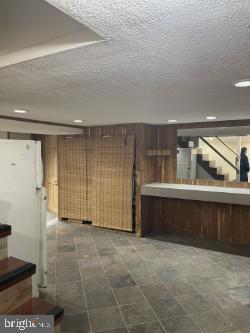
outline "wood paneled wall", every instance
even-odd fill
[[[175,126],[163,126],[141,125],[139,136],[140,145],[136,145],[137,155],[137,160],[136,164],[137,168],[137,198],[136,203],[137,225],[136,231],[138,236],[141,236],[141,186],[148,183],[155,182],[164,182],[173,181],[176,177],[177,146],[177,130]],[[169,150],[169,155],[160,155],[160,153],[153,156],[148,156],[147,151],[150,150],[154,150],[158,151],[163,150]]]
[[[135,156],[136,180],[136,231],[139,236],[141,235],[141,195],[140,191],[141,185],[152,182],[179,182],[192,184],[225,186],[246,187],[249,185],[236,183],[237,184],[214,181],[198,180],[194,181],[178,180],[176,178],[177,148],[177,131],[178,127],[175,125],[168,125],[160,126],[140,124],[130,124],[128,125],[100,126],[94,127],[87,127],[83,128],[83,135],[78,136],[80,146],[89,149],[85,139],[90,140],[90,138],[108,138],[132,136],[135,138]],[[80,220],[85,219],[89,220],[92,218],[90,212],[91,208],[90,203],[90,199],[88,196],[89,191],[85,189],[82,193],[78,192],[78,197],[85,201],[84,213],[80,211],[75,214],[71,214],[71,218],[79,219]],[[82,160],[76,168],[79,171],[75,171],[81,179],[88,184],[87,189],[90,185],[90,181],[86,174],[87,170],[91,169],[87,156],[91,154],[84,155],[81,151],[80,155]],[[59,170],[64,168],[63,163],[69,163],[61,159],[61,155],[66,153],[59,149]],[[149,156],[146,152],[154,150],[154,155]],[[169,154],[162,155],[160,151],[167,151]],[[96,190],[96,184],[92,190]],[[103,223],[96,220],[96,223]],[[77,198],[73,201],[77,203]],[[77,186],[77,180],[74,185]],[[61,216],[66,214],[65,211]],[[159,154],[155,153],[159,150]],[[61,187],[59,183],[60,192]]]
[[[145,125],[143,128],[143,155],[141,156],[142,160],[142,184],[153,182],[167,182],[176,179],[176,172],[177,150],[177,128],[174,126],[159,126]],[[170,155],[160,155],[160,151],[158,156],[147,156],[147,150],[168,150]]]
[[[237,244],[246,245],[250,245],[250,207],[246,206],[218,203],[176,199],[142,196],[142,235],[157,235],[165,233],[198,237],[204,239],[227,241]]]

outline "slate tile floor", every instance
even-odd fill
[[[132,235],[120,232],[114,232],[96,228],[91,226],[55,222],[48,226],[48,247],[49,255],[48,280],[49,284],[47,290],[41,290],[41,296],[65,308],[65,318],[62,325],[62,332],[69,333],[94,333],[98,332],[107,333],[227,333],[250,333],[250,258],[245,250],[238,249],[238,255],[221,252],[220,247],[216,251],[199,247],[199,241],[192,241],[172,236],[139,239]],[[217,244],[212,245],[215,249]]]

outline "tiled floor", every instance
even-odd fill
[[[170,237],[139,239],[132,235],[117,232],[107,231],[90,226],[64,223],[52,223],[48,229],[49,271],[48,279],[49,283],[47,290],[42,291],[43,296],[63,307],[66,313],[62,328],[63,332],[72,333],[104,332],[109,333],[199,333],[203,332],[212,333],[250,333],[250,259],[244,252],[245,256],[235,255],[199,248],[199,240],[187,245],[182,238]]]

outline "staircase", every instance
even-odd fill
[[[195,147],[198,147],[192,149],[192,154],[196,156],[197,163],[212,179],[216,180],[225,181],[229,181],[229,174],[225,173],[223,173],[222,167],[218,167],[215,160],[210,160],[209,158],[209,154],[203,152],[203,149],[199,147],[199,138],[197,137],[178,137],[178,147],[183,148],[189,148],[189,142],[191,141],[193,142]]]
[[[225,173],[223,173],[222,168],[223,167],[217,167],[216,165],[216,161],[214,160],[209,160],[209,156],[208,154],[204,154],[202,148],[197,148],[195,154],[197,157],[197,164],[201,166],[214,180],[229,181],[229,174]]]
[[[54,315],[54,326],[56,332],[60,332],[60,324],[63,318],[64,312],[61,308],[50,304],[42,299],[32,297],[32,276],[36,271],[36,265],[24,261],[13,257],[8,257],[8,248],[7,239],[11,234],[11,226],[0,224],[0,315]]]

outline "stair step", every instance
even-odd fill
[[[209,161],[209,154],[202,154],[202,159],[205,161]]]
[[[11,236],[11,227],[10,225],[2,224],[0,222],[0,260],[5,259],[7,256],[8,258],[8,243],[7,238],[10,234]]]
[[[8,313],[10,315],[53,315],[54,317],[54,326],[58,325],[62,320],[64,315],[64,310],[61,308],[51,304],[41,299],[37,298],[32,298],[30,300]]]
[[[205,171],[209,173],[212,178],[216,180],[225,180],[225,178],[223,174],[219,174],[218,172],[218,168],[216,167],[211,166],[210,162],[212,161],[202,159],[204,158],[204,154],[197,154],[197,162]]]
[[[0,260],[2,260],[8,257],[8,247],[7,238],[0,238]]]
[[[222,167],[217,167],[217,174],[222,175],[223,175],[223,171]]]
[[[10,225],[2,224],[0,222],[0,238],[4,238],[9,236],[10,234],[11,236],[11,227]]]
[[[36,265],[24,261],[13,257],[9,257],[0,261],[0,292],[26,279],[32,275],[35,274],[36,270]]]
[[[209,161],[210,168],[211,167],[216,168],[216,161],[214,160],[213,160]]]
[[[196,154],[203,154],[203,149],[201,148],[196,148]]]

